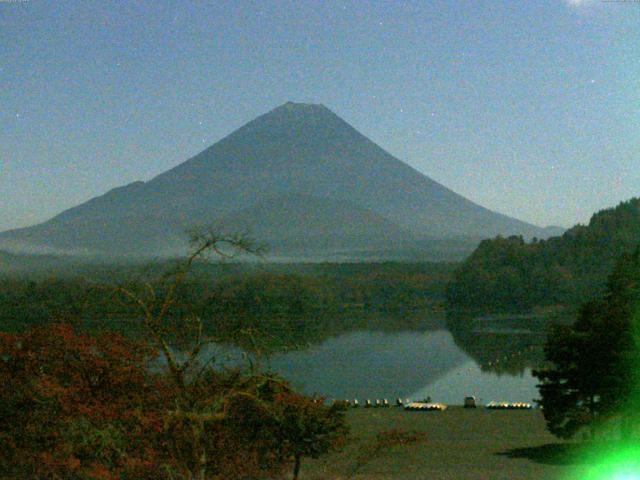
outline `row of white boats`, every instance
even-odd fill
[[[443,411],[447,409],[447,405],[443,403],[433,402],[429,399],[422,401],[414,401],[398,398],[393,406],[403,408],[410,411]],[[484,406],[488,410],[529,410],[533,408],[532,404],[524,402],[496,402],[492,401]],[[373,400],[367,399],[362,406],[365,408],[389,408],[391,405],[387,399],[379,399]],[[463,405],[466,408],[477,408],[478,406],[475,397],[465,397]],[[347,406],[353,408],[358,408],[361,406],[357,398],[353,400],[345,400],[341,402]]]

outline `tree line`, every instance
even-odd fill
[[[166,315],[177,317],[193,313],[203,320],[204,329],[222,341],[234,343],[243,339],[237,332],[258,331],[275,346],[290,346],[318,341],[330,334],[354,327],[359,322],[359,312],[376,312],[384,317],[387,313],[444,309],[444,288],[454,266],[447,264],[327,264],[251,266],[234,264],[218,265],[198,261],[193,264],[189,276],[176,288],[175,299]],[[173,267],[173,262],[147,266],[83,271],[82,275],[48,278],[6,277],[0,280],[0,330],[17,331],[52,320],[70,321],[95,330],[108,329],[131,335],[139,334],[139,324],[130,321],[138,314],[133,306],[117,300],[105,285],[117,284],[135,290],[160,290],[164,287],[160,281],[164,272]],[[393,315],[395,327],[399,318],[411,320],[411,315]]]
[[[603,210],[593,215],[588,225],[576,225],[561,236],[543,240],[524,241],[522,237],[497,238],[483,241],[468,259],[459,267],[447,288],[447,301],[450,308],[468,310],[515,313],[529,311],[535,307],[546,307],[560,305],[573,307],[578,305],[586,298],[604,293],[606,286],[606,280],[620,255],[633,252],[640,237],[640,199],[634,198],[614,208]]]

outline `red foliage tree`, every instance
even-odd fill
[[[184,478],[221,479],[276,476],[289,464],[294,463],[294,479],[298,476],[302,457],[322,455],[338,445],[346,432],[342,406],[325,406],[321,400],[296,394],[286,381],[266,373],[247,374],[240,371],[207,371],[191,381],[177,384],[171,372],[152,373],[147,362],[157,354],[143,344],[109,333],[94,336],[76,331],[68,324],[50,324],[18,334],[0,333],[0,441],[0,470],[9,478],[93,479],[98,480]]]
[[[300,395],[291,390],[285,390],[276,396],[274,404],[278,426],[278,439],[283,458],[293,463],[293,479],[298,480],[302,458],[306,457],[317,458],[341,446],[347,434],[347,428],[344,415],[347,406],[342,403],[335,403],[330,406],[325,405],[322,398],[316,398]]]
[[[160,405],[165,387],[161,378],[149,374],[145,364],[151,351],[141,344],[129,341],[116,334],[105,334],[95,337],[75,332],[71,325],[53,324],[18,334],[0,333],[0,412],[0,466],[12,478],[82,478],[111,479],[155,475],[159,449],[158,439],[163,427]]]

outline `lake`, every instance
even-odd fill
[[[502,333],[490,329],[485,333],[474,330],[468,336],[456,331],[456,336],[444,326],[421,330],[386,331],[362,329],[337,334],[319,343],[300,350],[274,354],[263,363],[292,382],[295,387],[303,392],[338,399],[358,399],[361,404],[367,399],[388,399],[393,402],[398,397],[418,400],[430,396],[432,400],[452,404],[461,404],[465,396],[473,395],[483,404],[492,401],[529,402],[538,397],[535,378],[531,374],[531,368],[541,357],[541,348],[544,338],[540,333],[512,329]]]

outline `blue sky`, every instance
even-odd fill
[[[382,147],[425,174],[482,205],[539,225],[584,223],[594,211],[640,194],[640,2],[585,0],[473,0],[400,2],[290,1],[80,1],[0,0],[0,230],[33,224],[117,186],[137,180],[146,180],[180,163],[248,121],[289,100],[325,104]]]

